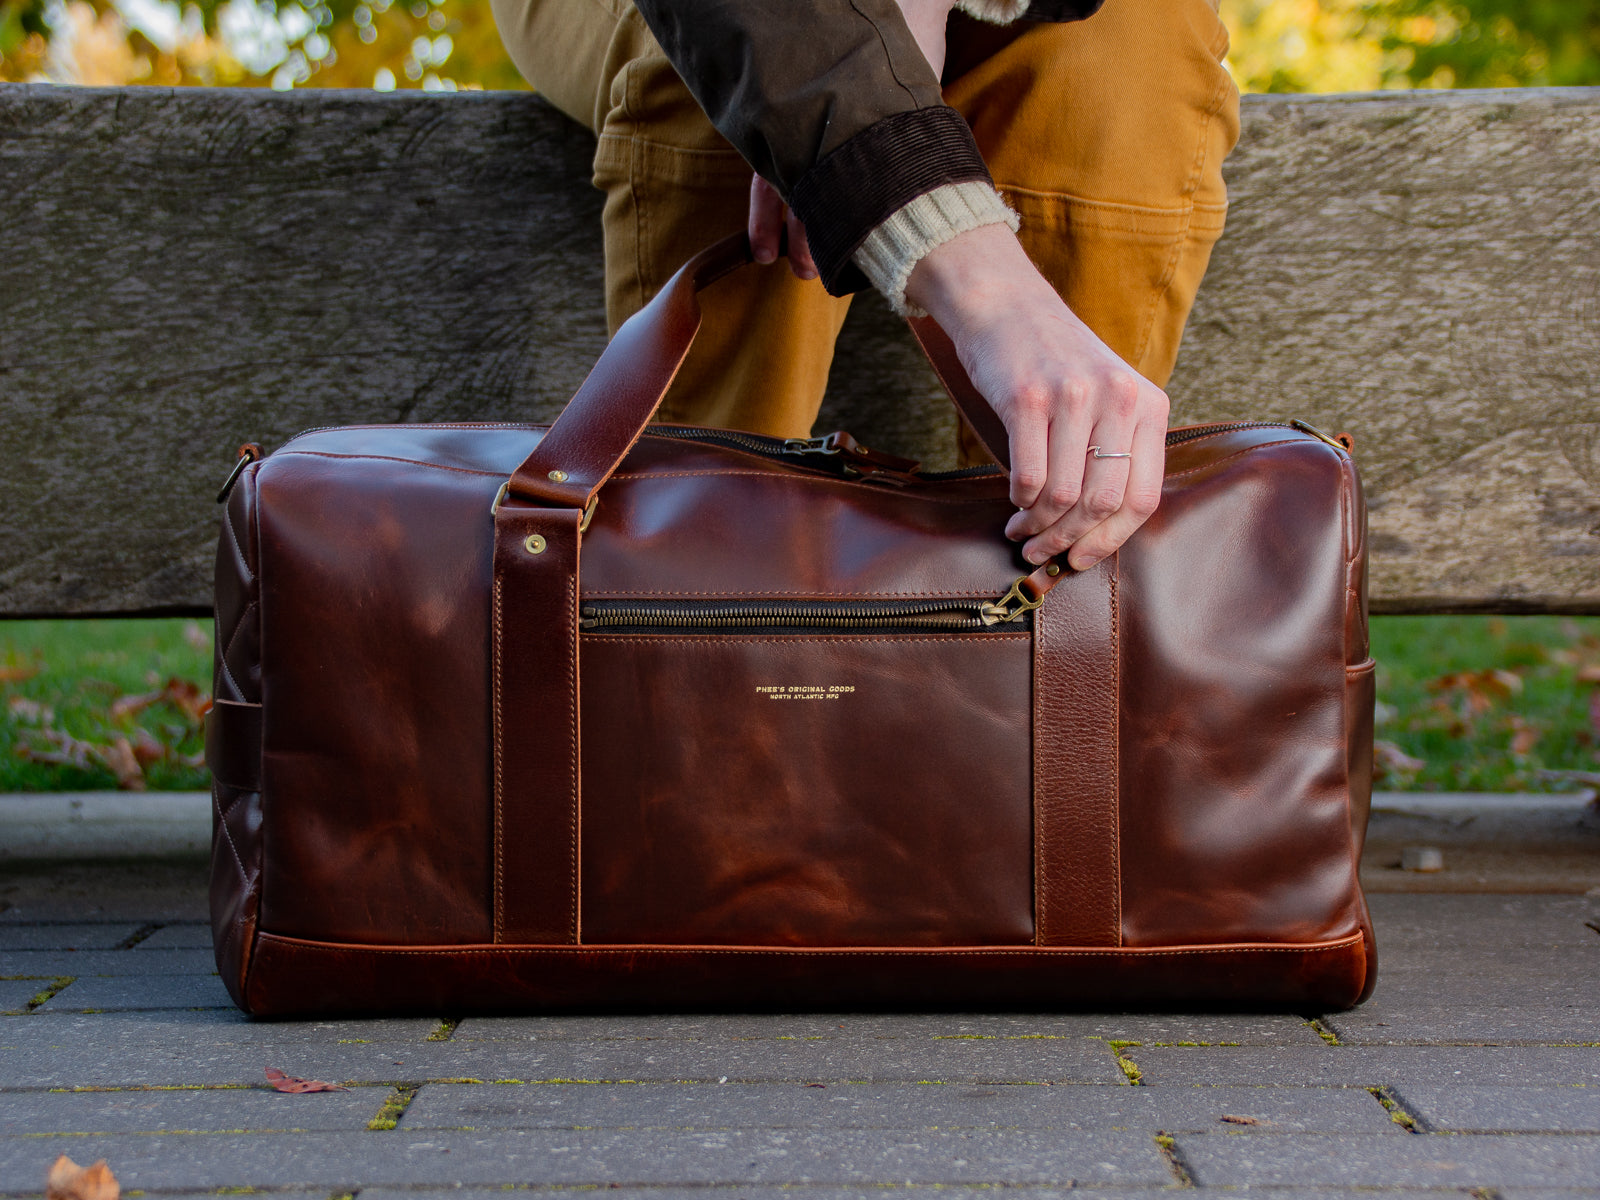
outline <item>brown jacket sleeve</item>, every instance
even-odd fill
[[[907,27],[895,0],[635,0],[636,6],[709,118],[762,176],[774,184],[806,226],[810,246],[825,285],[836,296],[867,286],[850,257],[871,231],[913,199],[944,184],[991,179],[962,116],[942,103],[940,84]],[[1085,15],[1099,0],[1036,0],[1035,16],[1053,19]]]

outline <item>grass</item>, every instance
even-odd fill
[[[1372,621],[1373,652],[1378,664],[1378,785],[1392,790],[1465,791],[1550,791],[1591,781],[1575,777],[1600,773],[1600,688],[1600,619],[1547,617],[1387,617]]]
[[[1600,771],[1600,618],[1392,617],[1373,620],[1373,647],[1378,669],[1378,783],[1393,790],[1548,790],[1584,782],[1576,777]],[[210,687],[210,622],[179,620],[0,621],[0,792],[105,789],[128,786],[178,790],[207,788],[198,710]]]
[[[154,790],[202,790],[208,788],[199,707],[210,691],[211,621],[162,619],[0,622],[0,792],[100,790],[121,786]]]

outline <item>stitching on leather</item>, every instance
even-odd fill
[[[233,675],[226,661],[225,657],[218,659],[221,670],[227,681],[232,687],[241,702],[245,702],[245,698],[242,689]]]
[[[238,622],[223,652],[222,661],[225,669],[227,658],[232,652],[237,638],[244,628],[251,610],[258,608],[258,599],[252,599],[240,615]],[[245,699],[241,690],[241,700]]]
[[[863,635],[817,635],[801,634],[777,636],[726,634],[722,635],[609,635],[596,632],[583,635],[589,639],[601,640],[608,644],[705,644],[710,645],[734,643],[745,645],[759,644],[790,645],[797,643],[838,642],[856,645],[866,643],[899,644],[907,642],[945,642],[974,646],[989,642],[1030,640],[1032,635],[1026,632],[990,633],[976,633],[964,635],[937,635],[909,634],[893,636]]]
[[[299,449],[293,450],[279,449],[278,456],[291,455],[317,457],[340,460],[392,462],[481,477],[505,478],[506,472],[467,468],[394,456],[367,454],[343,453]]]
[[[1251,953],[1315,954],[1340,952],[1360,943],[1364,936],[1359,932],[1333,942],[1283,945],[1247,944],[1167,949],[1135,947],[1061,949],[1029,946],[964,949],[925,948],[879,949],[799,948],[795,947],[753,948],[633,946],[547,946],[375,947],[334,943],[319,943],[267,933],[261,936],[292,952],[375,956],[394,955],[425,956],[497,955],[616,956],[737,956],[858,959],[871,957],[894,958],[922,957],[939,958],[1031,957],[1086,958],[1120,957],[1130,959]]]
[[[1031,790],[1034,802],[1034,868],[1035,946],[1048,946],[1048,916],[1051,907],[1045,902],[1044,891],[1048,881],[1048,873],[1044,865],[1047,858],[1047,837],[1048,821],[1042,818],[1038,791],[1040,751],[1038,710],[1040,688],[1038,679],[1041,659],[1049,626],[1047,622],[1041,621],[1035,625],[1036,632],[1033,659],[1032,685],[1034,690],[1031,707],[1033,718],[1032,742],[1033,754],[1033,778]]]
[[[1304,444],[1301,439],[1286,438],[1278,441],[1256,444],[1242,449],[1197,467],[1180,472],[1167,474],[1164,478],[1168,481],[1197,473],[1201,471],[1210,470],[1219,465],[1241,455],[1282,445]]]
[[[219,791],[221,786],[214,781],[212,790],[214,807],[218,812],[218,825],[229,846],[230,851],[239,870],[241,879],[248,885],[248,874],[243,866],[242,859],[226,822],[226,814],[221,808]]]
[[[504,851],[503,828],[503,767],[502,652],[503,630],[502,607],[502,579],[496,570],[493,588],[492,625],[493,724],[494,812],[494,895],[492,928],[495,942],[502,941],[504,934],[503,922],[504,900],[503,869]]]
[[[223,525],[230,538],[244,574],[246,584],[252,584],[255,580],[254,572],[250,569],[248,557],[245,552],[233,526],[231,518],[231,511],[225,511]]]
[[[580,535],[574,526],[574,565],[566,595],[562,628],[572,631],[572,639],[568,655],[569,759],[567,773],[569,780],[569,827],[568,846],[570,886],[568,933],[573,944],[579,942],[579,859],[577,843],[581,833],[581,817],[579,795],[581,762],[579,741],[577,652],[579,644],[577,633],[578,573],[576,564]]]
[[[828,598],[841,598],[855,600],[867,600],[897,598],[957,599],[983,602],[991,600],[1004,589],[1003,584],[981,592],[964,591],[954,592],[828,592],[805,589],[773,590],[701,591],[677,591],[654,589],[627,590],[607,589],[596,589],[586,593],[586,598],[593,600],[627,597],[665,598],[670,597],[730,597],[746,599],[786,596],[823,599]]]
[[[1003,497],[939,497],[916,491],[887,490],[870,482],[870,477],[855,480],[805,473],[790,473],[778,470],[728,469],[709,469],[697,471],[663,472],[647,471],[616,473],[609,477],[609,481],[622,479],[646,481],[660,479],[687,478],[705,476],[750,476],[771,479],[775,481],[835,485],[853,488],[872,487],[875,495],[903,495],[918,503],[934,503],[954,505],[988,504],[997,506],[1008,503]],[[922,486],[939,486],[941,481],[934,481]]]
[[[1122,945],[1122,899],[1120,823],[1120,703],[1121,696],[1120,647],[1120,615],[1119,592],[1120,556],[1114,556],[1110,572],[1111,658],[1113,702],[1111,709],[1112,801],[1110,808],[1111,831],[1115,851],[1112,857],[1113,905],[1111,936],[1115,945]]]

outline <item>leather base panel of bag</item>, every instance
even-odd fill
[[[910,1008],[917,1010],[1013,1006],[1048,1010],[1107,1004],[1143,1007],[1345,1007],[1358,1001],[1367,973],[1366,949],[1360,933],[1330,943],[1175,947],[1157,950],[1021,948],[815,950],[718,947],[511,947],[505,946],[373,947],[319,943],[262,934],[244,994],[250,1013],[266,1016],[371,1012],[545,1011],[555,1009],[668,1011]]]
[[[993,634],[591,634],[582,640],[583,790],[582,940],[586,943],[871,946],[1026,944],[1034,941],[1029,696],[1031,649],[1027,632]]]

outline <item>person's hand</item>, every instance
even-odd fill
[[[778,190],[759,175],[752,175],[747,230],[756,261],[768,265],[778,258],[781,232],[787,230],[789,263],[794,274],[803,281],[818,278],[818,272],[810,252],[803,223],[788,208]],[[896,0],[909,29],[936,76],[941,74],[946,50],[946,24],[956,0]]]
[[[782,233],[787,232],[789,265],[796,277],[805,280],[817,279],[818,272],[810,252],[803,223],[789,209],[777,189],[758,174],[752,174],[747,231],[756,262],[769,265],[778,257]]]
[[[998,414],[1008,433],[1011,468],[1011,500],[1020,509],[1006,525],[1007,536],[1024,542],[1023,555],[1037,565],[1070,549],[1068,564],[1082,571],[1112,553],[1154,512],[1160,500],[1169,402],[1163,391],[1134,371],[1077,318],[1033,266],[1012,232],[1001,224],[965,232],[929,252],[914,269],[906,288],[907,299],[929,312],[950,337],[973,383]],[[1105,456],[1131,452],[1131,457],[1092,457],[1096,445]]]

